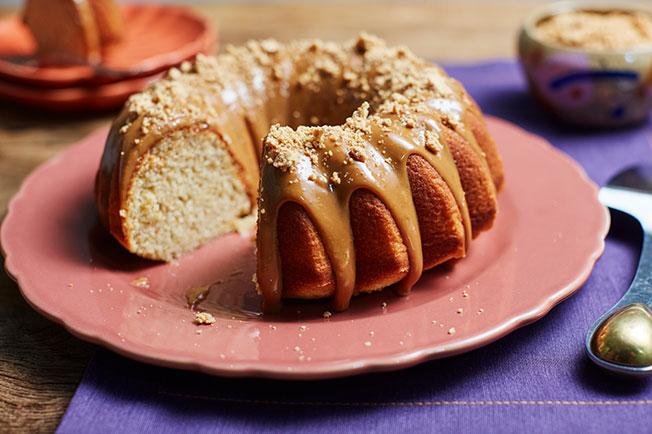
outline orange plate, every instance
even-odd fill
[[[162,76],[162,72],[150,76],[133,78],[112,83],[105,84],[93,87],[74,87],[47,89],[22,85],[12,82],[0,80],[0,99],[16,103],[25,106],[53,112],[107,111],[119,108],[131,94],[139,91],[152,81]]]
[[[43,87],[56,88],[84,85],[97,85],[131,78],[150,76],[192,57],[199,53],[212,53],[216,49],[217,33],[212,25],[186,8],[173,6],[149,5],[128,5],[123,8],[126,26],[126,31],[122,41],[107,48],[102,66],[76,65],[57,67],[40,67],[35,57],[36,45],[29,31],[18,16],[11,16],[0,21],[0,78],[6,81]]]

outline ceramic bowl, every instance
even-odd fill
[[[532,12],[522,26],[518,39],[518,51],[521,64],[532,92],[548,111],[564,122],[593,127],[615,127],[639,123],[646,119],[652,105],[652,47],[640,48],[618,51],[599,51],[570,48],[541,40],[535,32],[537,23],[546,18],[561,13],[576,10],[601,10],[636,11],[652,14],[652,9],[640,5],[572,1],[548,4]]]

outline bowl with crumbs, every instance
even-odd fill
[[[545,108],[561,121],[591,127],[617,127],[640,123],[646,119],[652,104],[652,8],[638,5],[574,2],[561,2],[546,5],[536,10],[526,19],[519,34],[518,47],[520,62],[532,92]]]

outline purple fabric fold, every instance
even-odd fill
[[[595,319],[619,299],[633,277],[640,249],[641,231],[637,223],[624,214],[614,213],[605,251],[584,287],[538,322],[518,330],[488,346],[469,353],[395,372],[324,381],[294,382],[253,379],[226,379],[145,365],[103,350],[94,355],[59,427],[60,433],[113,432],[338,432],[444,432],[457,431],[516,433],[527,432],[652,432],[652,381],[619,378],[597,369],[586,358],[583,351],[584,334]],[[459,79],[488,114],[505,118],[545,138],[579,162],[594,181],[601,185],[625,166],[643,162],[652,163],[651,124],[613,131],[590,131],[560,125],[544,114],[529,95],[515,61],[493,61],[479,64],[447,67],[449,73]]]

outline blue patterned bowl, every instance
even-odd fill
[[[611,51],[595,51],[564,47],[540,40],[535,31],[536,25],[543,19],[561,13],[576,10],[601,10],[636,11],[652,14],[652,10],[643,7],[618,3],[609,4],[580,2],[550,3],[534,11],[526,20],[521,28],[518,40],[519,58],[531,90],[544,107],[564,122],[594,127],[616,127],[638,123],[646,119],[652,105],[652,48]]]

